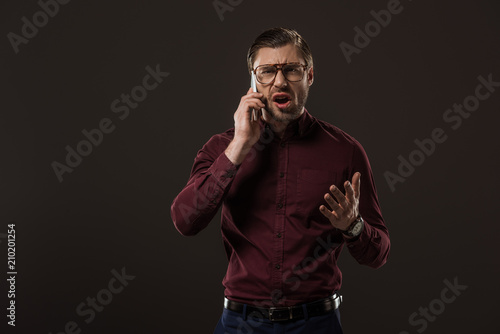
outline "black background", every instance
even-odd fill
[[[401,0],[402,11],[348,63],[339,46],[342,41],[353,44],[355,26],[362,27],[373,19],[369,12],[387,8],[387,1],[243,1],[219,17],[211,1],[72,1],[59,7],[59,12],[15,53],[6,35],[10,32],[21,34],[22,16],[31,18],[40,8],[36,1],[2,0],[1,7],[1,101],[0,138],[2,157],[0,173],[1,201],[0,247],[2,256],[0,303],[2,328],[15,333],[60,333],[68,321],[75,321],[83,333],[211,333],[221,313],[223,293],[221,283],[227,264],[220,236],[220,214],[196,237],[183,237],[175,230],[170,215],[170,203],[186,183],[195,154],[212,135],[233,127],[233,112],[250,85],[245,58],[249,45],[261,31],[278,25],[297,29],[309,43],[315,60],[315,80],[306,106],[310,113],[345,130],[363,144],[371,163],[386,224],[391,234],[392,248],[388,264],[377,270],[358,265],[345,250],[339,262],[344,275],[342,321],[345,333],[416,333],[420,327],[409,324],[409,315],[440,297],[446,279],[468,287],[425,329],[425,333],[499,333],[497,321],[499,292],[498,221],[498,126],[500,107],[499,88],[455,131],[443,119],[444,111],[474,93],[480,75],[500,82],[500,34],[499,7],[496,1],[459,1]],[[96,128],[103,117],[111,119],[116,128],[60,183],[51,166],[52,161],[64,162],[67,144],[74,148],[84,138],[81,131]],[[397,172],[399,154],[407,158],[416,147],[413,140],[427,138],[435,127],[442,128],[448,137],[393,193],[384,178],[385,171]],[[123,121],[110,110],[111,102],[141,83],[148,65],[171,74]],[[121,270],[136,277],[88,324],[74,311],[78,305],[108,286],[112,269]],[[7,326],[6,243],[7,224],[15,221],[17,238],[16,327]]]

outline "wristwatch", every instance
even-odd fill
[[[364,225],[364,221],[360,215],[358,215],[355,221],[349,226],[347,230],[341,230],[341,232],[345,235],[352,237],[354,237],[358,236],[362,232]]]

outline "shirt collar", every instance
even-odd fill
[[[303,114],[296,119],[289,123],[286,129],[282,140],[287,139],[295,135],[301,137],[305,135],[311,128],[315,120],[313,116],[308,112],[305,107]],[[264,118],[260,117],[259,121],[261,128],[270,127],[263,119]]]

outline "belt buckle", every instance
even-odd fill
[[[292,311],[292,307],[291,306],[286,308],[282,308],[270,307],[269,310],[269,320],[274,321],[282,321],[291,320],[293,317]],[[284,314],[284,316],[280,317],[278,315],[280,314]],[[282,312],[287,310],[288,308],[288,312]],[[276,313],[276,318],[275,316]]]
[[[335,309],[339,308],[342,302],[343,302],[343,296],[337,293],[333,296],[335,296],[334,301],[334,305]]]
[[[335,309],[339,308],[343,300],[343,299],[342,295],[338,294],[339,293],[334,293],[330,298],[330,300],[332,303],[334,309]]]

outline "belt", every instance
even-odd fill
[[[246,307],[247,314],[254,312],[259,312],[266,318],[272,321],[283,321],[297,319],[303,319],[305,316],[303,306],[303,304],[287,307],[274,307],[266,308],[254,307],[247,304]],[[316,316],[325,314],[338,308],[342,301],[342,296],[336,293],[331,296],[320,300],[305,304],[308,316]],[[234,301],[224,298],[224,307],[229,310],[239,313],[243,313],[245,304]]]

